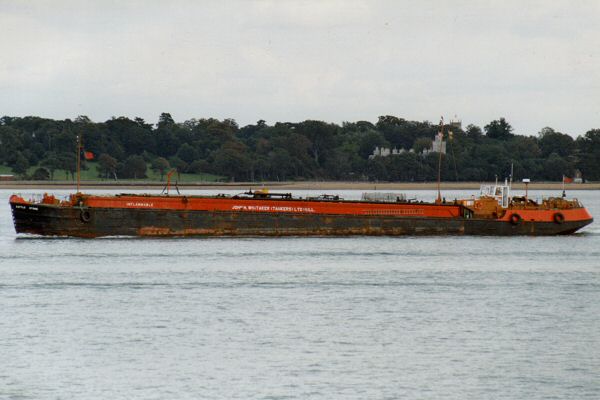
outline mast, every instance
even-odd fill
[[[81,154],[81,134],[77,136],[77,189],[76,193],[80,193],[80,174]]]
[[[440,122],[440,130],[438,134],[440,139],[439,157],[438,162],[438,170],[437,187],[438,195],[436,200],[436,204],[441,204],[442,202],[441,191],[440,187],[441,183],[441,169],[442,153],[443,131],[443,117],[442,115]]]
[[[510,199],[512,188],[513,177],[514,169],[514,164],[515,163],[511,162],[510,180],[510,182],[508,188],[508,196]]]

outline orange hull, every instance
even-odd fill
[[[573,221],[584,221],[593,219],[591,215],[586,208],[575,208],[571,209],[542,209],[538,210],[526,209],[511,209],[501,218],[498,220],[509,222],[512,215],[517,213],[524,221],[537,222],[555,222],[556,214],[561,214],[564,218],[564,222]]]
[[[102,196],[75,194],[67,201],[58,201],[52,196],[45,196],[41,202],[28,201],[18,196],[12,196],[10,200],[16,233],[27,233],[89,237],[117,235],[159,236],[224,235],[280,236],[289,235],[414,235],[419,234],[458,235],[551,235],[572,233],[593,221],[588,211],[580,206],[561,209],[553,208],[511,207],[492,214],[480,214],[459,201],[450,203],[346,201],[332,198],[316,199],[271,198],[207,196],[130,195]]]
[[[461,216],[461,206],[452,204],[436,205],[425,203],[373,203],[346,201],[277,200],[271,199],[223,198],[205,197],[129,195],[121,195],[113,197],[95,196],[84,196],[84,204],[89,207],[100,208],[124,208],[178,210],[237,212],[321,214],[352,215],[414,216],[442,218],[455,218]]]

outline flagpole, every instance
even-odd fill
[[[81,135],[78,135],[77,138],[77,193],[80,193],[80,173],[81,153]]]

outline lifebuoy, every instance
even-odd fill
[[[84,222],[89,222],[91,219],[91,215],[89,211],[87,210],[81,210],[80,215],[80,219]]]
[[[559,212],[557,213],[555,213],[553,217],[554,222],[558,224],[562,224],[563,223],[565,219],[563,214]]]
[[[515,213],[510,216],[510,223],[513,225],[518,225],[522,219],[520,215]]]

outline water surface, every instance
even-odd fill
[[[575,236],[555,237],[255,238],[199,238],[159,239],[121,238],[87,239],[16,237],[7,203],[10,191],[2,190],[0,198],[0,276],[0,399],[161,399],[168,398],[249,399],[415,398],[436,399],[595,399],[600,398],[600,228],[597,221]],[[600,218],[600,192],[569,192],[583,202],[595,217]],[[436,195],[430,191],[406,193],[427,200]],[[360,198],[360,191],[336,191],[346,198]],[[463,197],[471,192],[445,192],[446,198]]]

